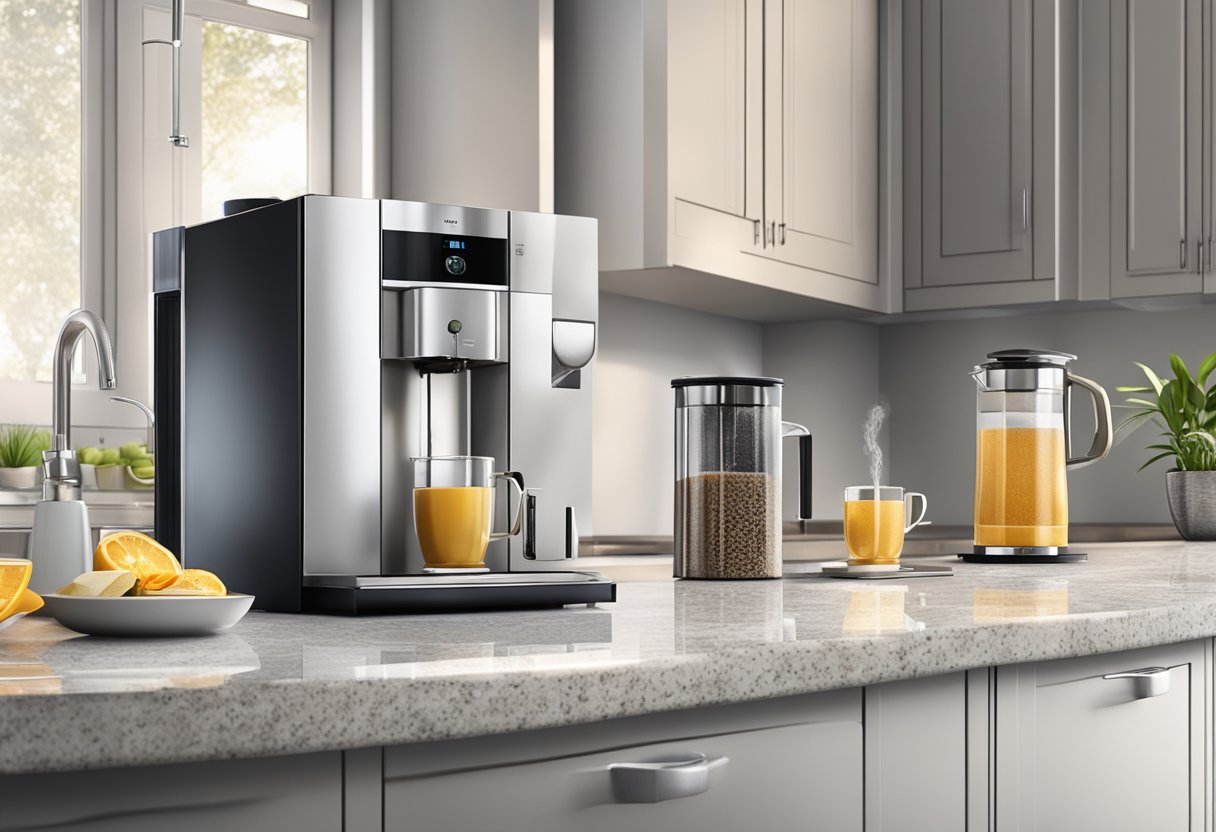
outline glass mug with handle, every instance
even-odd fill
[[[905,492],[903,488],[890,486],[853,486],[845,489],[844,504],[844,529],[845,541],[850,554],[849,567],[866,570],[885,571],[898,569],[905,534],[923,523],[927,509],[927,497],[919,492]],[[920,511],[915,520],[905,526],[907,517],[912,515],[912,506],[918,498],[920,502]]]
[[[494,472],[494,458],[477,456],[436,456],[414,458],[415,481],[413,494],[415,528],[424,560],[424,572],[455,570],[485,570],[484,556],[490,541],[518,535],[521,529],[524,500],[519,475],[512,472]],[[497,532],[492,531],[495,482],[503,480],[515,491],[517,501],[509,531]]]

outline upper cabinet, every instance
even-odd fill
[[[904,6],[904,275],[907,310],[952,308],[1055,300],[1061,293],[1056,284],[1056,63],[1053,57],[1057,27],[1054,6],[1027,0],[994,0],[978,3],[956,0],[914,0]]]
[[[851,0],[779,0],[765,4],[764,142],[763,169],[768,240],[759,253],[772,258],[871,285],[878,285],[878,30],[877,3]]]
[[[877,0],[565,0],[556,6],[556,130],[557,210],[600,218],[602,286],[608,290],[756,320],[787,320],[848,315],[839,305],[873,311],[890,311],[892,282],[880,267],[880,196],[885,185],[879,154],[889,149],[880,142],[880,23]]]
[[[1111,131],[1110,288],[1113,299],[1202,292],[1207,247],[1203,238],[1204,174],[1202,151],[1211,138],[1204,135],[1203,103],[1204,71],[1201,0],[1146,4],[1123,0],[1110,4]]]

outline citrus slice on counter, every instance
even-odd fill
[[[154,573],[163,572],[182,573],[182,567],[173,553],[150,537],[139,532],[116,532],[102,538],[94,552],[93,570],[125,570],[133,573],[138,581]]]
[[[0,621],[18,613],[30,612],[42,607],[42,598],[27,588],[32,571],[32,564],[30,560],[14,558],[0,558]]]
[[[186,569],[180,573],[155,573],[147,577],[140,585],[139,594],[157,596],[227,596],[226,587],[218,577],[209,571],[198,569]]]

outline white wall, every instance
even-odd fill
[[[783,419],[808,426],[813,436],[812,495],[813,519],[841,519],[844,487],[869,483],[868,465],[863,448],[863,425],[868,411],[879,399],[879,329],[873,325],[850,322],[815,322],[766,325],[763,330],[763,374],[784,379]],[[796,519],[798,490],[796,441],[785,442],[783,481],[783,516],[788,520]],[[886,482],[901,484],[886,477]]]
[[[607,293],[600,297],[599,343],[594,374],[593,403],[593,507],[596,536],[625,535],[671,535],[672,527],[674,463],[674,397],[669,381],[679,375],[762,375],[762,331],[760,325]]]
[[[1104,385],[1114,405],[1125,397],[1114,390],[1115,386],[1143,384],[1143,377],[1131,362],[1140,361],[1166,373],[1170,351],[1179,353],[1192,369],[1216,348],[1216,306],[1159,312],[1107,310],[1037,314],[1011,317],[881,326],[881,389],[892,405],[890,443],[894,482],[928,494],[931,518],[938,522],[968,524],[972,523],[975,449],[975,386],[967,373],[991,351],[1014,347],[1054,349],[1079,355],[1073,371]],[[1137,468],[1151,456],[1143,449],[1154,438],[1148,426],[1115,447],[1108,459],[1068,474],[1071,522],[1170,522],[1164,487],[1164,461],[1138,473]],[[1073,434],[1079,446],[1093,433],[1087,414],[1080,414]],[[1084,393],[1076,394],[1080,412],[1087,407]],[[1114,410],[1116,424],[1126,411]]]

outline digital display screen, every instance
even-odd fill
[[[507,240],[503,238],[486,238],[469,235],[454,236],[448,233],[408,232],[388,229],[382,231],[381,261],[383,279],[438,283],[462,283],[508,286]]]

